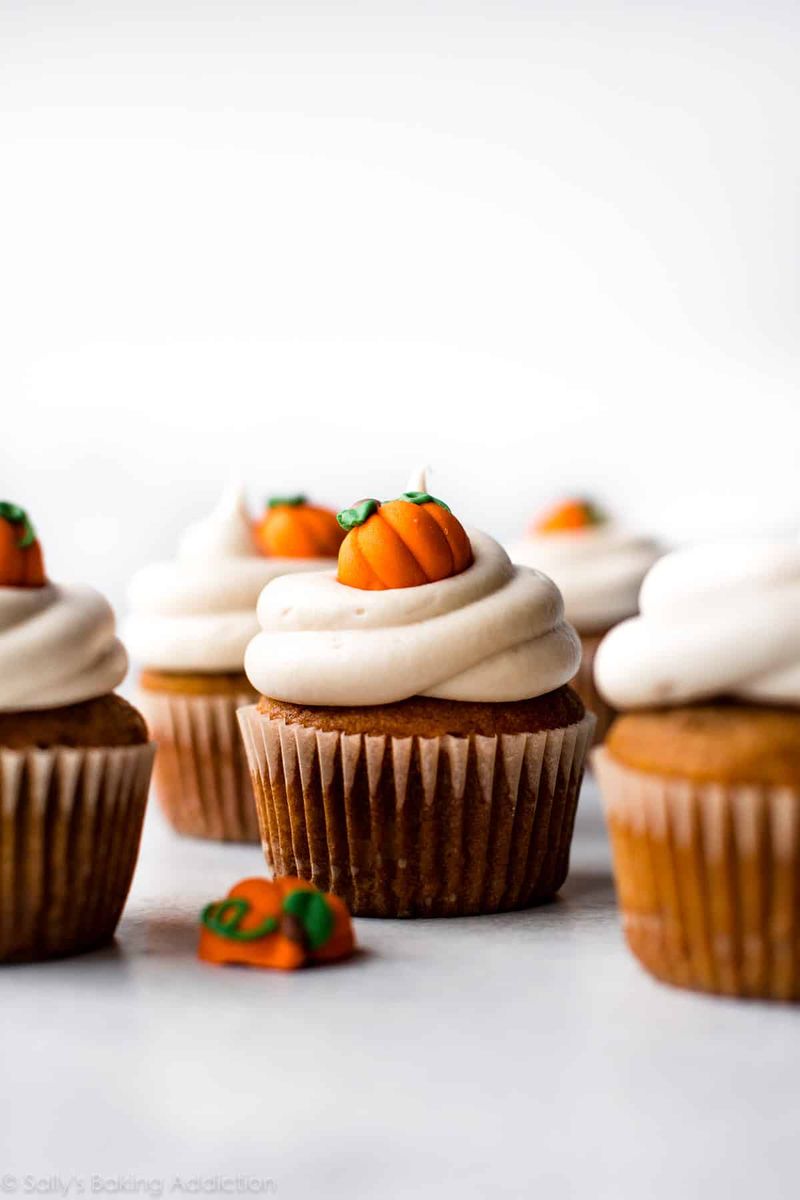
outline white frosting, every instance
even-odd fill
[[[248,644],[244,669],[255,688],[269,697],[300,704],[343,706],[386,704],[419,695],[464,701],[510,701],[540,696],[570,681],[580,662],[580,645],[576,633],[564,619],[562,598],[555,584],[541,573],[513,565],[503,549],[486,534],[471,532],[474,564],[456,576],[421,586],[381,591],[363,591],[337,582],[334,570],[277,579],[264,588],[257,606],[261,632]]]
[[[599,689],[616,708],[631,708],[683,703],[726,695],[745,700],[800,704],[800,546],[781,543],[736,542],[695,547],[674,552],[661,559],[646,576],[640,595],[641,615],[614,628],[602,642],[595,660],[595,676]]]
[[[427,476],[430,468],[426,466],[421,466],[413,471],[407,484],[406,490],[410,492],[427,492]]]
[[[151,564],[134,575],[129,591],[130,614],[124,634],[133,659],[143,666],[166,671],[228,672],[242,669],[245,648],[258,629],[255,608],[261,590],[270,580],[290,572],[304,572],[329,566],[335,560],[268,557],[257,554],[243,491],[239,487],[228,489],[211,515],[189,527],[180,541],[176,561]]]
[[[513,561],[537,568],[553,578],[562,592],[567,617],[582,633],[603,630],[636,612],[639,588],[646,573],[659,556],[657,543],[611,524],[603,524],[580,530],[533,534],[507,548]]]
[[[227,487],[213,511],[186,529],[178,544],[178,558],[189,563],[207,560],[252,557],[255,552],[254,535],[243,489],[237,484],[232,484]]]
[[[18,711],[57,707],[91,699],[112,692],[124,679],[127,669],[127,656],[116,636],[113,610],[103,596],[88,586],[64,586],[48,583],[41,588],[0,587],[0,711]]]

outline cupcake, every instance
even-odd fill
[[[641,590],[641,615],[616,627],[601,644],[595,664],[597,686],[615,708],[623,710],[594,759],[610,830],[618,897],[629,947],[656,978],[687,988],[733,996],[800,1000],[800,584],[800,546],[754,543],[699,547],[670,554],[652,568]]]
[[[343,534],[332,512],[310,506],[299,496],[271,500],[261,521],[252,521],[240,489],[228,489],[213,513],[188,529],[180,542],[176,561],[150,564],[135,575],[129,592],[130,612],[126,633],[133,660],[140,666],[139,701],[158,746],[154,779],[157,798],[175,830],[186,835],[229,841],[259,841],[259,832],[251,785],[235,718],[236,708],[257,698],[242,669],[245,648],[258,629],[254,606],[265,583],[282,574],[319,569],[333,565]]]
[[[513,561],[540,569],[553,578],[563,594],[566,616],[580,634],[582,646],[581,668],[572,683],[587,707],[597,715],[595,741],[602,741],[614,715],[612,708],[598,694],[593,682],[593,659],[601,640],[611,627],[638,612],[638,594],[643,578],[661,552],[654,541],[626,530],[609,520],[599,508],[589,501],[572,499],[553,508],[536,521],[526,537],[507,549]]]
[[[136,862],[154,752],[141,714],[113,691],[125,677],[128,658],[116,637],[113,612],[105,599],[90,587],[59,585],[46,579],[40,543],[23,509],[4,501],[0,505],[0,891],[0,962],[22,962],[77,954],[110,941],[120,918]]]
[[[366,499],[338,516],[347,534],[335,569],[278,579],[265,586],[258,604],[260,631],[247,648],[244,669],[261,698],[239,711],[267,856],[278,875],[296,875],[343,899],[354,915],[392,917],[465,915],[520,908],[554,896],[566,878],[575,810],[594,719],[568,684],[579,664],[580,640],[564,618],[561,593],[544,574],[513,565],[504,550],[483,532],[467,533],[445,505],[425,492],[415,490],[388,504]]]

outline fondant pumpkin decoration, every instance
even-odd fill
[[[265,555],[273,557],[300,558],[332,558],[336,556],[344,536],[333,511],[308,504],[305,495],[288,496],[268,499],[265,515],[255,525],[255,538],[259,549]]]
[[[603,524],[606,520],[605,514],[591,501],[573,498],[565,501],[551,509],[534,523],[534,533],[550,533],[576,531]]]
[[[454,576],[469,567],[473,560],[471,544],[465,530],[443,502],[425,492],[406,492],[398,499],[384,503],[369,498],[338,514],[338,521],[347,534],[339,552],[338,579],[341,583],[364,590],[382,590],[417,586]]]
[[[42,587],[46,582],[41,548],[32,525],[25,510],[12,503],[3,500],[0,504],[0,586],[23,587]]]
[[[310,883],[294,877],[282,877],[277,879],[251,878],[238,882],[224,900],[210,903],[202,912],[198,955],[202,960],[217,964],[234,964],[292,970],[309,963],[331,961],[349,956],[355,949],[355,939],[348,910],[341,900],[317,889]]]

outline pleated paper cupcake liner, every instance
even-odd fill
[[[596,652],[604,635],[585,635],[581,637],[582,657],[578,672],[570,684],[580,697],[587,709],[595,714],[597,720],[594,737],[594,744],[602,743],[616,715],[616,710],[609,705],[598,692],[594,679],[594,663]]]
[[[111,941],[125,903],[137,858],[155,747],[151,744],[131,747],[79,749],[61,747],[20,751],[0,748],[0,962],[22,962],[76,954]]]
[[[800,791],[787,787],[718,785],[654,776],[622,766],[601,748],[592,755],[609,824],[617,889],[627,943],[640,962],[657,978],[682,987],[732,996],[790,1000],[800,1000]]]
[[[261,839],[251,780],[236,717],[237,708],[253,701],[255,693],[246,691],[236,694],[179,694],[140,689],[136,703],[145,716],[152,736],[158,744],[154,773],[154,788],[158,802],[175,830],[186,836],[223,841],[256,843]]]
[[[298,875],[343,898],[354,915],[387,917],[450,916],[494,912],[524,907],[553,896],[566,879],[576,806],[594,719],[589,713],[576,725],[549,732],[497,736],[394,737],[341,734],[271,719],[251,704],[238,713],[253,777],[266,854],[277,874]]]

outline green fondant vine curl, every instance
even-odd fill
[[[277,931],[279,927],[278,919],[268,916],[254,929],[241,929],[241,922],[251,909],[250,903],[246,899],[233,897],[222,901],[208,903],[201,913],[201,920],[204,926],[212,932],[229,940],[244,941],[252,941],[260,939]]]
[[[299,507],[307,504],[307,497],[303,494],[295,494],[288,496],[278,496],[268,498],[266,504],[268,509],[273,509],[279,507]]]
[[[294,940],[292,926],[295,921],[302,929],[303,939],[311,951],[318,950],[328,942],[333,933],[335,920],[331,909],[324,897],[318,892],[298,888],[284,898],[281,908],[282,918],[267,917],[253,929],[242,929],[242,922],[252,909],[250,902],[242,897],[232,897],[222,901],[210,902],[201,912],[201,922],[210,932],[229,940],[244,942],[256,941],[275,933],[283,931]],[[283,930],[283,916],[290,918],[286,923],[287,929]]]

